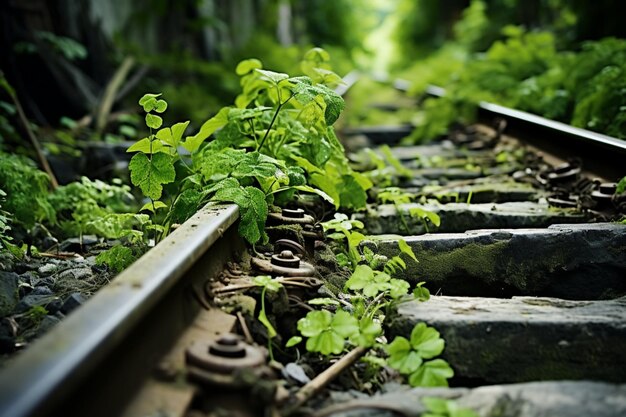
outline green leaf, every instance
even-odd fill
[[[294,188],[300,191],[316,194],[318,195],[331,204],[335,205],[335,202],[333,198],[323,191],[319,189],[305,185],[296,185],[298,186],[294,186]]]
[[[308,304],[313,305],[332,305],[339,306],[340,304],[337,300],[330,298],[325,297],[327,298],[315,298],[308,301]]]
[[[338,334],[330,330],[327,330],[318,335],[308,339],[306,345],[307,350],[311,352],[321,352],[323,355],[338,354],[343,351],[345,344],[345,340]]]
[[[242,76],[248,74],[256,69],[262,69],[262,64],[260,60],[252,58],[251,59],[242,60],[237,66],[235,71],[238,76]]]
[[[252,280],[255,285],[263,287],[270,291],[275,292],[279,290],[284,286],[280,282],[274,279],[270,276],[265,275],[263,276],[257,276]]]
[[[311,79],[308,77],[293,77],[288,80],[294,85],[293,90],[297,101],[304,105],[314,100],[317,96],[321,95],[326,103],[325,115],[325,121],[327,126],[331,126],[338,118],[345,106],[345,103],[342,97],[329,88],[324,85],[312,85]]]
[[[285,345],[286,348],[292,347],[298,344],[302,341],[302,337],[298,336],[294,336],[290,338]]]
[[[366,207],[367,195],[365,191],[352,175],[343,175],[339,184],[340,202],[341,207],[358,210]]]
[[[165,143],[174,148],[178,147],[182,139],[183,134],[190,122],[186,121],[187,122],[176,123],[175,125],[161,129],[156,133],[156,137]]]
[[[335,313],[335,314],[332,320],[331,325],[332,328],[336,333],[345,338],[350,337],[355,334],[358,333],[359,329],[358,320],[347,312],[340,310]]]
[[[410,342],[405,337],[398,336],[388,345],[386,349],[389,355],[388,364],[393,368],[404,374],[409,374],[416,371],[422,363],[422,359],[417,352],[412,350]]]
[[[409,376],[409,384],[414,387],[447,387],[448,383],[447,379],[453,376],[454,372],[447,362],[441,359],[436,359],[434,360],[423,363],[421,367]]]
[[[161,127],[163,120],[160,116],[148,113],[145,117],[145,122],[148,127],[153,129],[157,129]]]
[[[220,110],[216,115],[204,123],[197,134],[192,136],[188,136],[183,144],[184,148],[188,150],[190,153],[194,153],[206,139],[218,129],[226,125],[229,120],[229,113],[231,109],[227,107]]]
[[[118,273],[125,269],[136,260],[137,257],[130,248],[120,245],[116,245],[109,249],[100,253],[95,260],[96,265],[106,265],[114,272]]]
[[[161,152],[168,153],[168,149],[161,142],[156,140],[152,141],[148,138],[143,138],[132,145],[128,148],[126,152],[141,152],[147,154],[153,154]]]
[[[204,197],[204,193],[190,188],[185,190],[177,197],[172,205],[169,215],[171,223],[182,223],[196,213],[201,202]]]
[[[163,113],[167,108],[167,102],[164,100],[160,99],[156,101],[155,104],[154,110],[159,113]]]
[[[240,222],[238,230],[241,236],[245,238],[249,243],[254,244],[262,239],[267,239],[264,229],[268,213],[268,206],[263,192],[257,188],[249,186],[244,188],[244,194],[247,200],[245,204],[241,204],[241,202],[236,202],[240,208]]]
[[[362,265],[357,265],[357,266],[351,276],[346,283],[345,287],[354,291],[362,290],[364,288],[371,282],[373,281],[374,271],[367,265]]]
[[[264,309],[261,309],[261,310],[258,316],[258,320],[265,326],[268,332],[268,336],[270,339],[276,337],[277,333],[275,329],[267,317],[266,313]]]
[[[358,334],[354,335],[351,340],[357,345],[364,347],[370,347],[374,345],[377,337],[379,337],[382,333],[382,328],[379,322],[375,321],[370,317],[363,317],[359,322],[359,330]]]
[[[445,344],[438,331],[432,327],[428,327],[424,322],[417,324],[413,329],[411,335],[411,340],[410,338],[412,348],[416,350],[419,354],[419,355],[425,359],[429,359],[439,355],[443,352]]]
[[[263,78],[270,81],[275,84],[277,84],[281,81],[289,78],[289,75],[284,73],[280,73],[256,68],[255,71],[261,74],[262,78]]]
[[[404,296],[408,293],[410,288],[410,284],[404,280],[398,279],[390,279],[389,282],[389,294],[391,298],[396,299]]]
[[[157,100],[157,98],[161,96],[161,93],[157,94],[149,94],[147,93],[142,96],[139,101],[138,104],[142,106],[145,112],[149,112],[155,109]]]
[[[399,248],[401,252],[409,256],[416,262],[418,262],[418,261],[412,249],[407,243],[404,239],[399,239],[398,242]]]
[[[297,327],[301,334],[306,337],[313,337],[318,335],[329,328],[333,318],[332,314],[326,310],[309,311],[306,316],[298,321]]]
[[[152,202],[149,202],[145,204],[141,207],[140,212],[146,210],[150,211],[154,213],[159,209],[162,208],[167,208],[167,206],[164,202],[160,201],[156,201]]]
[[[162,193],[162,185],[173,182],[176,174],[174,169],[172,157],[163,153],[158,153],[153,155],[151,161],[144,153],[139,153],[134,155],[129,164],[129,169],[131,173],[131,181],[135,186],[139,186],[145,196],[154,200],[159,200]]]
[[[428,410],[433,413],[444,415],[448,414],[448,400],[443,398],[431,397],[423,397],[421,401]]]
[[[430,299],[430,292],[427,288],[422,286],[426,283],[422,281],[417,284],[413,292],[414,297],[418,300],[421,301],[426,301]]]

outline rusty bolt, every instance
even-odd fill
[[[283,250],[278,254],[272,255],[271,260],[272,265],[290,268],[299,268],[300,264],[300,258],[294,255],[292,251],[288,250]]]

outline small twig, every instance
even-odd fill
[[[335,379],[338,375],[351,366],[368,351],[368,348],[360,347],[361,346],[355,348],[316,377],[299,390],[295,395],[295,401],[284,411],[283,415],[286,416],[290,415],[310,399],[320,392],[323,388]]]
[[[27,134],[36,153],[38,159],[43,169],[49,175],[51,186],[54,191],[58,186],[58,182],[42,150],[38,140],[31,129],[30,125],[15,91],[12,90],[8,92],[15,106],[20,120]],[[4,74],[0,69],[0,78],[4,78]]]
[[[236,315],[238,319],[243,333],[247,343],[251,344],[255,342],[246,323],[245,319],[243,315],[239,310],[236,314]]]

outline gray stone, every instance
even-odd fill
[[[81,253],[87,251],[89,247],[99,242],[97,236],[93,235],[84,235],[79,238],[71,238],[67,239],[60,243],[59,248],[61,251],[68,252],[77,252]]]
[[[402,190],[431,199],[435,199],[443,203],[456,202],[465,203],[469,200],[471,204],[488,203],[520,202],[527,201],[537,201],[544,193],[537,189],[533,188],[531,184],[503,181],[505,182],[494,182],[486,183],[478,182],[474,184],[464,185],[434,186],[430,186],[415,188],[408,188]]]
[[[476,229],[480,229],[546,227],[553,224],[562,223],[578,223],[586,221],[586,216],[582,213],[549,207],[547,203],[537,202],[510,202],[498,204],[467,204],[463,203],[437,204],[406,204],[400,205],[400,211],[405,214],[400,216],[394,205],[381,205],[374,209],[370,209],[366,215],[359,217],[365,224],[366,229],[368,234],[392,234],[417,235],[436,231],[441,233],[460,232]],[[409,211],[415,208],[437,213],[441,220],[441,225],[437,227],[429,222],[426,227],[421,219],[409,216]]]
[[[41,306],[45,308],[49,312],[47,313],[53,314],[58,311],[61,307],[61,301],[58,297],[51,295],[33,295],[29,294],[22,298],[17,305],[14,310],[15,313],[23,313],[28,311],[32,308],[37,306]]]
[[[59,265],[55,263],[51,262],[50,262],[38,268],[38,272],[41,274],[51,274],[55,272],[59,267]]]
[[[626,297],[608,301],[568,301],[552,298],[516,297],[509,299],[434,296],[427,302],[413,301],[399,305],[397,316],[393,318],[390,326],[392,336],[399,335],[409,337],[412,329],[416,323],[423,322],[435,327],[446,341],[446,346],[442,356],[454,368],[456,377],[480,383],[502,383],[565,379],[579,380],[588,379],[622,382],[626,381],[626,361],[623,356],[626,349]]]
[[[376,417],[402,415],[409,417],[420,417],[426,410],[421,400],[425,397],[436,397],[451,400],[460,408],[472,410],[481,417],[619,417],[626,415],[626,385],[616,385],[599,382],[585,381],[548,381],[517,384],[486,386],[472,389],[462,388],[421,388],[407,389],[375,396],[368,399],[360,399],[337,405],[337,409],[352,409],[352,412],[332,413],[333,417],[371,416]]]
[[[67,297],[64,301],[62,306],[60,310],[62,313],[67,314],[82,305],[87,299],[87,297],[81,293],[73,293]]]
[[[89,267],[81,267],[75,268],[68,269],[58,274],[58,279],[63,280],[71,279],[72,280],[87,280],[93,276],[93,270]]]
[[[10,314],[18,302],[18,294],[19,278],[16,273],[0,271],[0,317]]]
[[[554,225],[544,229],[515,229],[477,230],[459,234],[430,234],[404,238],[418,258],[419,263],[408,261],[406,270],[396,272],[396,277],[412,282],[426,281],[426,288],[447,295],[496,296],[503,297],[515,295],[542,295],[573,299],[588,299],[611,298],[626,294],[626,225],[615,223],[598,223],[594,224],[574,224]],[[399,252],[395,239],[386,238],[377,243],[377,253],[390,257]]]
[[[46,286],[37,286],[29,293],[32,295],[52,295],[53,293],[51,289]]]

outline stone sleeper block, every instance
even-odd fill
[[[485,386],[473,389],[461,388],[398,388],[390,392],[365,399],[361,398],[350,402],[356,408],[349,416],[366,416],[375,417],[403,415],[410,417],[420,417],[426,410],[422,402],[423,397],[435,397],[453,400],[461,408],[470,409],[483,417],[619,417],[626,415],[626,385],[618,385],[589,381],[545,381],[527,383]],[[349,414],[333,414],[333,417],[345,417]],[[395,410],[400,414],[382,411],[386,409]],[[355,410],[361,411],[358,415]]]
[[[454,368],[456,377],[481,383],[500,383],[523,382],[534,380],[587,379],[621,382],[626,381],[626,298],[607,301],[569,301],[551,298],[517,297],[510,299],[435,296],[426,302],[410,302],[399,305],[397,316],[392,319],[390,327],[392,336],[401,335],[408,337],[414,325],[419,322],[425,322],[439,331],[447,343],[442,357]]]
[[[417,235],[436,231],[442,233],[461,232],[481,228],[495,229],[500,228],[513,228],[546,227],[553,224],[562,223],[579,223],[587,220],[584,214],[563,209],[555,209],[543,202],[510,202],[498,204],[494,203],[482,204],[451,203],[447,204],[404,204],[399,206],[406,226],[404,224],[395,206],[389,204],[377,206],[377,209],[372,209],[362,218],[368,234],[390,234]],[[426,227],[421,219],[409,216],[410,210],[416,208],[437,213],[441,219],[441,224],[438,228],[431,223]]]
[[[396,277],[412,282],[426,281],[426,285],[433,293],[438,292],[444,295],[496,296],[507,297],[514,295],[542,295],[573,299],[591,299],[612,298],[626,294],[626,225],[615,223],[597,223],[593,224],[567,224],[553,225],[544,229],[515,229],[479,230],[449,234],[429,234],[404,238],[419,259],[418,263],[408,261],[406,270],[397,272]],[[388,237],[377,242],[377,252],[390,257],[398,253],[397,241]]]

